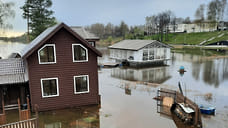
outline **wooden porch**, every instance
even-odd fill
[[[2,100],[2,113],[0,115],[0,128],[38,128],[38,113],[36,110],[36,113],[35,118],[31,118],[31,112],[29,98],[26,98],[27,102],[27,107],[26,109],[22,109],[21,107],[21,103],[19,97],[18,100],[18,107],[19,117],[19,121],[11,123],[7,123],[7,116],[5,111],[4,100]]]

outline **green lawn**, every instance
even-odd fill
[[[212,40],[205,43],[206,44],[215,42],[224,40],[228,40],[228,31],[217,31],[215,32],[206,32],[190,33],[173,33],[169,34],[169,38],[168,41],[163,41],[164,43],[171,44],[184,44],[195,45],[199,44],[205,40],[208,40],[213,37],[216,37],[216,38]],[[146,39],[156,39],[156,35],[154,36],[148,36],[144,38]],[[223,33],[225,34],[221,37],[217,37],[217,36],[221,34]]]

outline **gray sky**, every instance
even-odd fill
[[[184,18],[188,16],[193,20],[196,9],[201,4],[206,4],[211,0],[52,0],[53,4],[51,9],[55,12],[54,15],[59,22],[63,22],[71,26],[84,26],[92,24],[98,22],[106,24],[106,23],[110,22],[116,25],[120,23],[122,20],[129,25],[141,25],[145,23],[145,17],[164,11],[169,10],[173,11],[177,17],[182,17]],[[22,11],[19,7],[23,6],[25,0],[1,0],[7,2],[15,2],[14,10],[16,11],[16,15],[14,19],[8,20],[13,26],[13,30],[10,32],[16,32],[21,33],[26,31],[26,20],[22,19]]]

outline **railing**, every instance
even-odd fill
[[[32,119],[21,121],[16,122],[3,125],[0,125],[0,128],[38,128],[38,118],[32,118]]]
[[[4,106],[4,101],[2,97],[2,113],[0,113],[0,125],[3,124],[7,123],[6,122],[6,118]]]

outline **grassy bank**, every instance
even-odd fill
[[[228,31],[216,31],[214,32],[207,32],[189,33],[170,33],[168,36],[168,40],[164,41],[163,42],[167,44],[174,45],[199,45],[201,42],[206,41],[204,45],[207,44],[216,42],[226,40],[228,40]],[[112,38],[104,39],[100,40],[97,44],[99,46],[109,46],[113,44],[122,40],[124,39],[120,37],[116,38]],[[158,39],[158,35],[153,35],[151,36],[144,36],[144,39],[147,40],[156,40]]]
[[[197,45],[206,40],[208,42],[204,43],[207,44],[215,42],[224,40],[228,40],[228,31],[218,31],[214,32],[206,32],[190,33],[173,33],[169,34],[168,41],[163,41],[164,43],[171,44],[179,44],[184,45],[182,44],[193,45]],[[156,37],[152,37],[154,36],[150,37],[144,37],[147,39],[156,39]],[[222,34],[224,34],[223,36],[219,37],[218,36]],[[215,38],[213,40],[209,40],[213,37]]]

